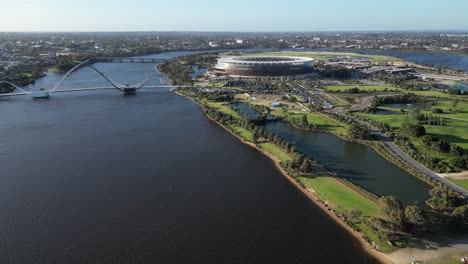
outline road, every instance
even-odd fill
[[[372,99],[376,97],[386,97],[398,95],[401,95],[401,93],[393,93],[389,94],[380,94],[366,97],[362,99],[362,101],[360,105],[349,108],[348,111],[361,111],[372,106]]]

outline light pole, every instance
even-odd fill
[[[424,263],[426,263],[427,257],[427,252],[430,247],[428,246],[430,245],[425,245],[426,251],[425,249],[424,259]]]

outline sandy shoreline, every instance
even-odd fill
[[[234,136],[238,139],[243,143],[255,149],[263,154],[272,160],[276,167],[286,179],[305,195],[311,201],[323,211],[331,218],[343,228],[349,232],[360,244],[366,253],[377,260],[382,263],[387,264],[393,263],[386,255],[378,251],[374,248],[363,238],[362,234],[354,230],[346,224],[347,223],[337,216],[330,208],[326,206],[320,201],[319,197],[314,194],[313,190],[307,189],[302,188],[286,171],[280,164],[281,161],[277,157],[266,151],[260,148],[254,144],[245,140],[224,126],[220,124],[207,115],[206,116],[210,120]],[[203,110],[203,106],[202,106],[192,98],[190,98],[193,102],[200,106]],[[186,97],[186,96],[177,92],[178,95]]]

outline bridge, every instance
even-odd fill
[[[183,86],[172,86],[166,81],[162,75],[158,74],[152,75],[148,77],[140,82],[136,84],[130,85],[124,85],[117,82],[112,79],[91,64],[96,60],[87,60],[79,63],[71,69],[52,87],[47,89],[33,90],[26,89],[18,86],[13,83],[6,81],[0,81],[0,84],[5,84],[9,85],[14,88],[14,92],[5,94],[0,94],[0,97],[16,96],[25,95],[29,95],[33,98],[49,98],[50,94],[54,93],[58,93],[82,91],[102,90],[113,89],[119,90],[125,94],[133,94],[144,87],[147,88],[179,88]],[[99,87],[77,88],[62,90],[57,90],[60,86],[71,74],[79,69],[87,67],[95,71],[112,86],[110,87]],[[150,80],[157,77],[159,77],[162,85],[158,86],[145,86]]]
[[[115,62],[134,63],[157,63],[165,61],[165,59],[147,58],[128,58],[110,57],[101,57],[93,59],[93,62]]]

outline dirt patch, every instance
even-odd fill
[[[468,171],[464,171],[462,172],[454,173],[444,174],[443,176],[445,177],[449,177],[455,179],[457,179],[468,180]]]

